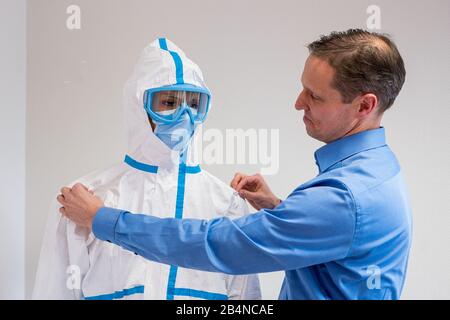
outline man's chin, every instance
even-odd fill
[[[318,133],[310,124],[305,124],[306,133],[312,138],[319,141],[324,142],[325,142],[323,138]]]
[[[314,131],[312,127],[312,125],[308,120],[304,120],[305,128],[305,129],[307,133],[310,137],[315,138]]]
[[[318,141],[316,134],[315,136],[314,132],[311,132],[311,130],[306,129],[306,131],[308,135],[309,136],[314,139],[317,139]]]

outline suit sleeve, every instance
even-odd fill
[[[32,299],[47,300],[70,300],[82,298],[81,289],[81,284],[83,276],[86,272],[89,260],[85,241],[78,241],[77,236],[72,232],[76,227],[67,219],[59,213],[59,206],[55,200],[51,205],[50,213],[47,222],[39,258],[34,287],[32,295]]]

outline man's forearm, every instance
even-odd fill
[[[267,235],[261,232],[261,228],[257,226],[258,215],[253,215],[234,220],[223,217],[210,220],[162,218],[138,214],[132,214],[126,211],[103,207],[96,214],[93,225],[93,231],[96,237],[102,240],[109,241],[152,261],[194,269],[231,274],[247,274],[279,270],[284,268],[278,261],[266,253],[267,248],[263,246],[257,248],[257,243],[261,243],[261,239],[251,239],[258,237],[267,239]],[[246,235],[242,227],[248,223],[245,219],[251,217],[248,230],[250,234]]]
[[[185,219],[181,220],[172,218],[161,218],[139,214],[132,214],[126,211],[103,207],[97,213],[94,219],[93,230],[95,236],[101,240],[112,242],[147,259],[157,262],[189,268],[215,272],[224,272],[207,253],[208,250],[205,245],[205,237],[207,234],[208,222],[203,220]]]

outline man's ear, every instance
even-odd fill
[[[358,115],[362,118],[364,118],[368,116],[376,111],[378,107],[378,99],[376,95],[372,93],[367,93],[360,96],[359,99]]]

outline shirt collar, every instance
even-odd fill
[[[341,138],[326,145],[318,149],[314,154],[316,162],[319,168],[319,172],[322,173],[335,164],[357,153],[367,150],[380,147],[386,145],[385,136],[385,131],[383,127],[365,131]]]

